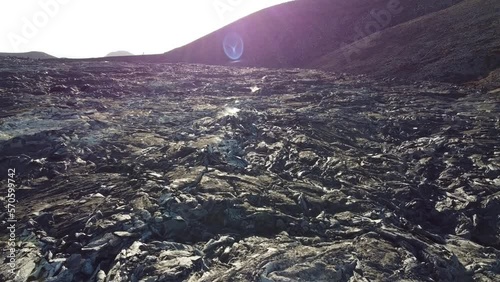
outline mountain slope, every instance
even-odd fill
[[[191,43],[161,55],[114,58],[107,59],[134,62],[181,62],[206,64],[285,68],[289,67],[314,68],[331,71],[370,75],[376,77],[398,77],[413,80],[432,80],[476,84],[493,90],[500,87],[498,66],[500,62],[500,40],[498,34],[500,27],[500,2],[493,0],[412,1],[408,0],[357,0],[346,2],[338,0],[299,0],[271,7],[248,16]],[[230,60],[224,51],[223,44],[225,37],[232,33],[232,39],[243,53],[238,60]]]
[[[418,2],[407,0],[357,0],[353,1],[327,0],[302,0],[286,3],[266,9],[239,20],[221,29],[182,47],[166,53],[162,60],[170,62],[182,62],[216,64],[226,64],[231,62],[224,53],[222,44],[226,35],[234,32],[240,35],[246,47],[238,65],[268,67],[301,67],[307,64],[312,60],[331,52],[376,30],[393,26],[460,2],[460,0],[442,1],[438,2],[427,0]],[[385,13],[386,17],[381,19],[382,23],[378,24],[375,19]]]
[[[334,51],[311,62],[308,67],[319,68],[338,72],[363,73],[378,76],[397,76],[409,79],[432,79],[444,81],[469,81],[484,77],[500,66],[500,37],[498,32],[500,28],[500,2],[493,0],[466,0],[459,4],[449,8],[391,28]]]
[[[111,52],[105,56],[108,57],[114,57],[129,56],[133,56],[135,55],[127,51],[113,51],[115,52]]]

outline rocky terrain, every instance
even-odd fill
[[[15,279],[10,273],[7,228],[0,230],[3,263],[0,267],[0,280],[20,281],[402,281],[500,281],[500,143],[500,96],[495,92],[444,83],[369,78],[311,70],[219,67],[202,65],[80,61],[40,61],[6,58],[0,60],[0,177],[3,203],[7,203],[8,170],[15,169],[15,213],[2,204],[0,215],[3,227],[15,217]]]

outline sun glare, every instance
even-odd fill
[[[70,0],[20,1],[7,0],[0,2],[0,11],[10,10],[14,13],[3,13],[8,23],[0,25],[0,32],[9,35],[0,39],[1,52],[25,52],[34,50],[43,51],[61,57],[98,57],[114,51],[125,50],[135,54],[149,54],[162,53],[190,42],[247,15],[267,7],[289,1],[289,0],[153,0],[146,1],[130,0],[109,0],[105,1],[93,0],[80,1]],[[234,37],[227,39],[232,43],[227,46],[232,58],[238,58],[238,53],[242,51],[242,44],[230,45],[238,41]]]

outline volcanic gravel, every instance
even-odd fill
[[[70,61],[39,61],[26,59],[0,58],[0,174],[2,202],[7,203],[8,169],[15,169],[16,225],[16,277],[9,276],[7,228],[0,230],[3,262],[0,266],[0,280],[27,281],[425,281],[500,281],[500,142],[500,95],[465,87],[433,82],[412,82],[390,79],[379,80],[310,70],[217,67],[201,65]],[[10,216],[6,205],[1,205],[0,219],[6,227]]]

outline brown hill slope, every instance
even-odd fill
[[[459,4],[449,8],[391,28],[378,33],[332,52],[311,62],[308,67],[318,68],[340,72],[359,73],[370,74],[376,76],[396,76],[411,79],[426,79],[446,81],[471,81],[485,77],[500,66],[500,2],[496,0],[466,0]],[[483,81],[488,87],[500,87],[500,82],[492,78],[499,76],[492,73],[490,78]]]
[[[225,36],[230,33],[235,32],[240,35],[244,43],[244,52],[238,64],[249,66],[274,67],[301,67],[310,63],[310,61],[317,58],[378,30],[387,28],[450,6],[462,0],[438,1],[426,0],[422,1],[400,0],[356,0],[352,1],[330,0],[299,0],[269,8],[253,14],[193,42],[187,45],[169,52],[161,59],[170,62],[183,62],[217,64],[226,64],[231,61],[225,54],[222,46]],[[158,57],[149,57],[153,60],[158,60]]]

